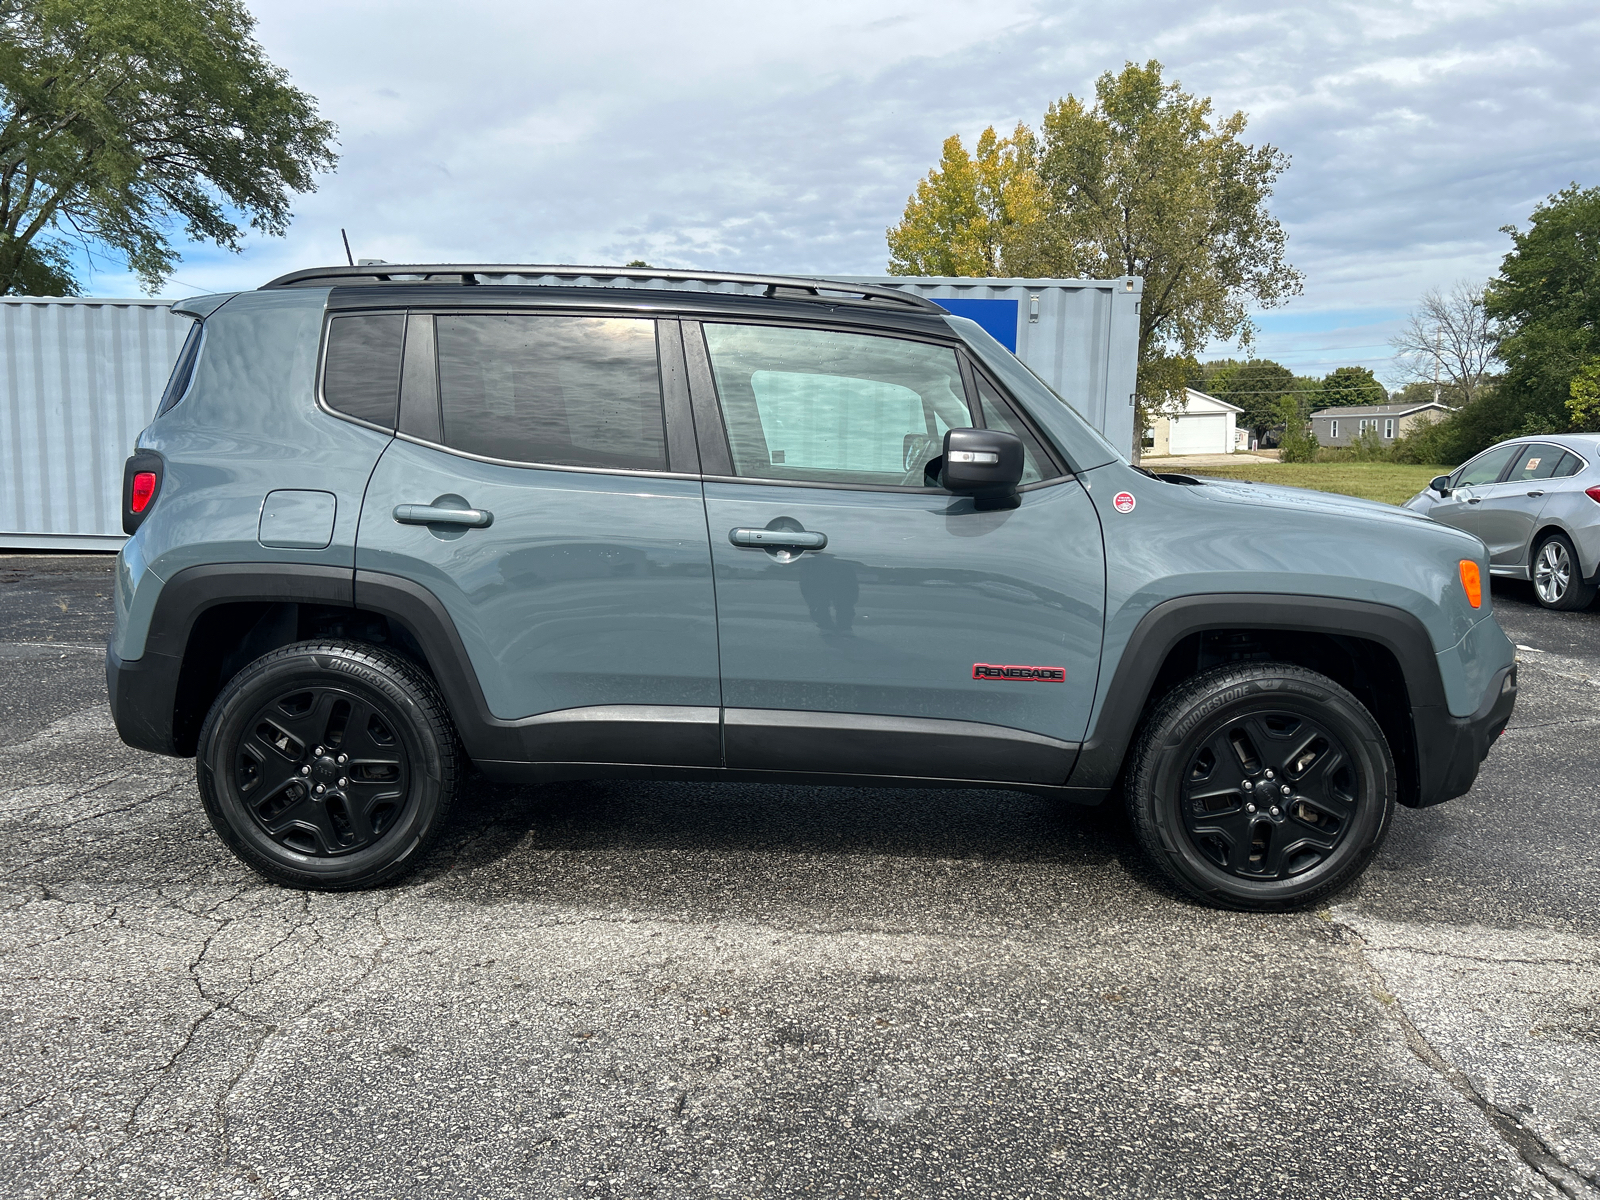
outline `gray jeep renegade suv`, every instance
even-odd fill
[[[908,293],[806,279],[543,267],[389,266],[299,271],[250,292],[180,302],[195,324],[158,411],[127,465],[108,685],[118,732],[133,747],[198,759],[199,794],[220,837],[257,872],[298,888],[373,887],[416,867],[443,826],[467,758],[487,777],[528,782],[595,777],[1007,788],[1091,805],[1121,795],[1144,849],[1181,890],[1217,905],[1266,910],[1310,903],[1354,879],[1381,844],[1396,805],[1431,806],[1467,791],[1516,698],[1514,650],[1491,616],[1484,545],[1478,539],[1396,508],[1296,490],[1150,474],[1132,467],[981,327]]]

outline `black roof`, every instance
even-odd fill
[[[942,315],[947,311],[933,301],[911,292],[884,287],[804,277],[711,272],[690,270],[515,264],[382,264],[310,268],[285,274],[268,282],[262,288],[379,286],[435,287],[441,285],[461,287],[534,285],[543,290],[552,284],[535,284],[535,280],[557,280],[553,286],[569,288],[595,287],[586,280],[613,281],[598,285],[607,290],[647,281],[726,284],[742,289],[730,294],[815,302],[859,304]],[[708,294],[695,289],[687,289],[694,294]]]

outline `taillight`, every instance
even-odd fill
[[[1480,568],[1474,560],[1462,559],[1459,563],[1459,571],[1460,579],[1470,605],[1475,609],[1480,608],[1482,601],[1482,590]]]
[[[137,450],[124,466],[122,524],[125,533],[131,536],[149,514],[160,495],[165,464],[158,453],[147,450]]]
[[[1600,486],[1587,488],[1585,494],[1595,502],[1600,503]]]
[[[156,490],[157,478],[156,473],[149,471],[141,471],[134,474],[130,500],[130,508],[133,514],[143,514]]]

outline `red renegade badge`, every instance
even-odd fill
[[[1136,498],[1130,493],[1125,491],[1117,494],[1112,501],[1114,508],[1120,513],[1132,512],[1136,505]]]
[[[1055,667],[1023,665],[1003,665],[975,663],[972,669],[972,679],[980,680],[1029,681],[1063,683],[1066,678],[1065,668]]]

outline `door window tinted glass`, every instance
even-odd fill
[[[1507,482],[1519,482],[1546,479],[1553,477],[1565,453],[1560,447],[1547,444],[1531,444],[1518,447],[1518,452],[1507,477]]]
[[[827,331],[707,323],[704,330],[737,476],[922,487],[925,463],[941,453],[944,432],[973,425],[964,395],[958,362],[953,349],[890,338]]]
[[[329,406],[343,413],[393,429],[397,405],[405,315],[396,313],[337,316],[330,322],[323,388],[324,397]]]
[[[1556,470],[1552,473],[1552,478],[1565,478],[1577,474],[1583,467],[1582,461],[1570,452],[1565,452]]]
[[[1052,476],[1056,474],[1034,436],[982,375],[977,375],[978,388],[986,427],[1010,433],[1022,440],[1024,447],[1024,469],[1020,482],[1021,486],[1043,479],[1046,468]]]
[[[436,319],[436,340],[445,444],[454,448],[496,459],[569,466],[659,470],[667,468],[662,397],[653,321],[641,319],[518,315],[439,315]]]
[[[1496,481],[1513,454],[1523,447],[1513,445],[1492,448],[1459,469],[1453,487],[1463,487],[1491,483]]]

